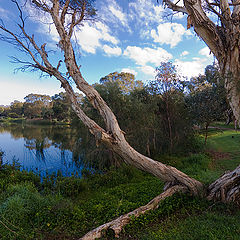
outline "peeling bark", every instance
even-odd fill
[[[180,7],[172,2],[171,0],[164,0],[168,8],[172,9],[174,11],[187,13],[188,17],[187,20],[188,28],[192,26],[197,34],[207,45],[218,61],[222,75],[225,79],[225,85],[229,102],[239,126],[240,128],[240,55],[240,40],[239,36],[240,28],[240,4],[239,0],[234,0],[230,4],[228,0],[212,1],[205,0],[205,4],[203,4],[201,0],[184,0],[184,6]],[[218,23],[214,23],[206,13],[210,10],[219,19]]]
[[[135,210],[97,228],[84,236],[81,240],[92,239],[102,236],[102,230],[112,228],[117,236],[125,225],[130,222],[132,216],[138,216],[149,210],[157,208],[160,201],[178,191],[188,191],[195,195],[205,195],[203,184],[180,171],[175,168],[154,160],[141,154],[132,148],[127,142],[114,114],[106,103],[95,89],[84,80],[76,60],[71,40],[72,35],[75,27],[85,19],[86,6],[84,1],[78,1],[83,3],[79,10],[79,15],[72,7],[69,11],[70,0],[63,1],[61,6],[59,0],[44,1],[42,0],[32,0],[32,3],[38,8],[51,16],[57,31],[60,39],[59,45],[64,53],[64,60],[69,76],[75,83],[78,89],[84,93],[93,107],[97,109],[104,121],[105,125],[105,129],[99,125],[85,114],[77,100],[76,95],[69,82],[69,78],[59,71],[60,63],[55,67],[49,62],[48,55],[45,49],[46,43],[39,47],[35,41],[33,36],[28,35],[25,29],[24,19],[18,3],[14,0],[20,13],[20,20],[22,24],[18,25],[21,31],[19,35],[15,34],[5,27],[2,21],[0,21],[0,29],[8,36],[0,38],[8,42],[12,41],[13,45],[18,46],[32,58],[32,62],[27,62],[27,68],[31,67],[42,71],[59,80],[71,100],[73,108],[77,115],[93,135],[95,136],[97,143],[103,143],[110,149],[117,154],[127,163],[152,174],[165,182],[165,192],[161,194],[146,205]],[[234,5],[232,15],[229,9],[229,5],[226,1],[220,0],[220,4],[216,3],[224,14],[220,14],[211,8],[211,4],[206,0],[212,10],[221,20],[222,26],[216,26],[208,17],[204,11],[200,0],[184,0],[184,7],[179,7],[169,0],[165,0],[166,5],[176,11],[180,11],[188,14],[188,20],[189,26],[193,26],[195,31],[205,42],[218,60],[222,73],[225,77],[225,86],[227,90],[230,103],[235,117],[240,125],[240,89],[239,85],[240,79],[240,55],[239,47],[240,43],[239,30],[240,32],[239,23],[240,9],[238,4],[239,0],[232,0]],[[207,199],[211,200],[227,202],[232,201],[239,203],[240,193],[240,166],[233,171],[225,174],[209,186]],[[71,15],[72,22],[65,24],[67,15]],[[19,63],[26,63],[19,61]]]
[[[210,200],[226,202],[234,202],[240,205],[240,164],[236,169],[230,172],[228,172],[223,175],[208,187],[208,194],[207,199]]]

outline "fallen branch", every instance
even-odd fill
[[[116,219],[110,222],[104,224],[89,232],[81,238],[78,240],[93,240],[97,238],[101,238],[105,232],[109,229],[113,230],[115,234],[115,237],[119,237],[119,235],[125,225],[126,225],[131,221],[132,217],[137,217],[141,215],[150,210],[153,210],[158,208],[160,201],[164,200],[166,198],[171,196],[175,193],[180,191],[183,192],[187,191],[187,188],[183,186],[179,185],[174,185],[176,186],[171,187],[153,199],[147,204],[136,209],[129,213],[122,215]]]

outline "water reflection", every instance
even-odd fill
[[[20,165],[25,169],[40,172],[41,174],[50,173],[61,171],[63,175],[67,176],[73,173],[80,175],[81,170],[83,167],[88,167],[82,159],[84,154],[80,153],[81,149],[81,140],[80,135],[77,130],[68,126],[45,126],[33,125],[16,124],[7,126],[0,125],[0,149],[4,152],[3,163],[12,163],[17,160]]]

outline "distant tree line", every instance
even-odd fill
[[[74,115],[72,109],[71,111],[71,106],[70,101],[65,92],[58,93],[51,97],[48,95],[34,94],[30,94],[25,97],[25,102],[21,102],[16,100],[9,105],[11,106],[0,106],[0,116],[3,117],[17,118],[38,119],[54,120],[61,121],[70,122]],[[79,101],[81,101],[82,97],[79,93]]]
[[[130,73],[123,73],[113,72],[100,79],[100,83],[94,85],[94,86],[116,115],[119,121],[121,128],[127,133],[126,138],[137,150],[147,155],[152,157],[165,152],[174,153],[180,150],[194,148],[194,134],[193,125],[202,126],[207,130],[211,122],[218,120],[224,119],[226,110],[229,108],[226,97],[223,81],[216,66],[207,66],[204,74],[185,82],[179,74],[178,74],[174,65],[170,61],[162,64],[156,70],[156,75],[155,80],[144,85],[142,81],[136,81],[134,75]],[[71,123],[81,128],[85,136],[84,140],[86,145],[93,146],[92,149],[88,148],[88,155],[94,159],[98,153],[102,155],[102,159],[106,159],[106,155],[111,159],[117,159],[112,152],[101,146],[97,149],[94,144],[95,140],[85,129],[82,123],[79,121],[71,107],[70,100],[64,91],[51,97],[47,95],[35,94],[30,94],[25,97],[25,102],[14,101],[9,107],[0,107],[0,117],[7,117],[16,118],[23,117],[29,119],[46,119],[52,121],[62,121]],[[103,123],[96,110],[91,107],[89,102],[84,96],[79,94],[78,99],[87,115],[94,120],[101,126]]]

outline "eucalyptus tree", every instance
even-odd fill
[[[116,82],[117,84],[123,92],[124,93],[128,93],[131,91],[132,91],[137,88],[142,88],[143,86],[143,82],[139,81],[136,81],[135,78],[134,74],[130,73],[123,72],[119,73],[117,72],[113,72],[104,77],[103,76],[100,80],[101,85],[102,84],[111,82],[112,83]]]
[[[125,138],[124,133],[121,129],[114,114],[106,103],[93,86],[89,85],[85,80],[81,71],[81,67],[78,63],[73,45],[73,37],[77,27],[81,26],[86,21],[93,20],[96,14],[92,0],[26,0],[26,2],[34,6],[37,10],[46,14],[56,29],[59,39],[58,48],[64,54],[63,59],[59,59],[58,63],[51,62],[50,53],[47,43],[39,44],[38,40],[28,32],[26,19],[22,10],[17,0],[10,0],[15,4],[19,11],[19,16],[18,31],[9,29],[1,20],[0,27],[2,34],[1,39],[11,43],[19,48],[27,54],[32,59],[28,61],[22,60],[17,61],[24,64],[23,68],[38,70],[55,78],[60,81],[71,101],[73,109],[84,124],[94,136],[97,143],[102,143],[118,155],[127,163],[152,174],[165,182],[165,191],[148,204],[120,217],[112,222],[105,224],[85,235],[82,239],[93,239],[101,237],[103,229],[112,228],[117,236],[124,226],[130,221],[132,215],[138,216],[150,209],[154,209],[162,199],[173,194],[177,191],[189,191],[193,194],[201,196],[204,192],[204,188],[202,183],[188,176],[175,168],[154,160],[141,154],[131,147]],[[240,166],[232,172],[226,174],[209,186],[207,194],[209,199],[229,201],[239,200]],[[105,127],[99,125],[84,112],[78,99],[76,93],[72,87],[70,82],[74,82],[77,88],[84,93],[86,97],[91,104],[99,113],[103,120]],[[65,67],[61,72],[61,64],[64,63]],[[67,73],[63,71],[66,69]]]
[[[230,105],[233,111],[233,113],[240,127],[240,93],[239,89],[240,81],[240,40],[239,36],[240,26],[240,4],[239,0],[185,0],[181,1],[163,0],[164,4],[175,12],[179,12],[188,15],[187,20],[187,28],[193,27],[196,33],[207,45],[218,61],[220,67],[221,73],[225,80],[225,86]]]

